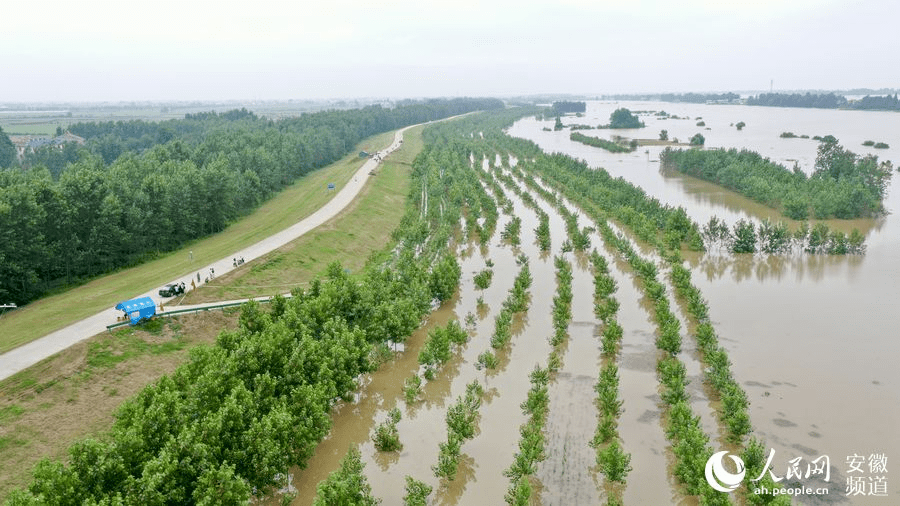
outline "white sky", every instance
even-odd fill
[[[611,93],[615,92],[767,90],[772,79],[776,90],[808,88],[828,89],[900,87],[900,3],[895,0],[570,0],[541,2],[494,0],[320,0],[192,1],[22,0],[5,3],[0,14],[0,102],[44,101],[190,100],[457,96],[502,96],[539,93]]]

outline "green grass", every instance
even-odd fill
[[[39,135],[56,136],[56,127],[64,124],[62,123],[53,122],[49,123],[37,120],[31,121],[30,119],[11,122],[0,122],[0,126],[7,135]]]
[[[233,224],[219,234],[187,244],[181,249],[139,266],[103,276],[76,288],[45,298],[3,315],[0,319],[0,354],[113,306],[119,302],[200,268],[286,228],[317,210],[337,193],[325,190],[327,183],[334,182],[338,188],[342,188],[363,162],[357,155],[359,150],[376,151],[389,145],[395,133],[387,132],[372,137],[362,142],[343,159],[307,175],[271,199],[251,215]],[[193,261],[189,260],[189,251],[193,251]]]
[[[372,255],[383,254],[391,248],[391,233],[398,225],[403,215],[409,186],[410,163],[422,147],[421,126],[406,132],[403,146],[389,157],[377,170],[377,175],[370,178],[358,197],[337,216],[320,227],[283,247],[249,263],[246,267],[217,278],[209,284],[189,293],[183,302],[187,304],[270,295],[289,292],[293,287],[305,284],[323,273],[329,263],[337,261],[353,273],[360,272]]]
[[[172,339],[157,343],[149,343],[137,337],[127,328],[89,344],[86,362],[89,368],[111,368],[117,364],[144,354],[158,355],[184,349],[187,343],[181,339]],[[162,320],[158,319],[154,322],[159,322],[162,328]],[[150,333],[156,333],[152,329]]]
[[[14,446],[22,446],[28,443],[28,441],[19,438],[9,437],[0,437],[0,451],[1,451]]]
[[[0,422],[5,424],[13,421],[21,415],[25,411],[21,407],[15,404],[4,406],[5,407],[0,407]]]

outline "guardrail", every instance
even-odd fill
[[[259,299],[250,299],[242,301],[219,304],[209,306],[192,308],[180,309],[158,313],[153,316],[155,317],[169,317],[182,314],[187,314],[199,312],[240,306],[252,300],[261,303],[267,303],[271,302],[271,298],[263,298]],[[106,326],[108,333],[113,329],[130,324],[130,321],[126,320],[109,325]]]

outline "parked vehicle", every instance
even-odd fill
[[[170,297],[178,295],[184,294],[185,290],[185,286],[183,282],[181,283],[176,283],[168,284],[164,287],[158,292],[161,297]]]

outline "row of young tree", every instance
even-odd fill
[[[111,431],[99,439],[88,439],[72,445],[66,462],[46,459],[38,463],[30,486],[12,493],[5,504],[246,504],[251,497],[262,497],[283,486],[290,466],[304,466],[330,427],[330,406],[355,391],[357,376],[373,368],[372,349],[392,341],[403,341],[419,324],[434,302],[450,299],[459,283],[459,266],[451,252],[451,232],[459,226],[463,207],[475,202],[482,188],[476,176],[466,166],[439,163],[447,146],[426,147],[413,163],[412,182],[406,213],[393,236],[398,244],[385,247],[394,254],[379,265],[370,265],[364,275],[354,279],[337,264],[330,265],[324,278],[314,281],[307,290],[295,289],[291,298],[276,297],[266,312],[258,303],[247,303],[241,310],[238,329],[220,333],[215,345],[195,348],[186,364],[149,386],[120,407]],[[332,482],[322,483],[317,504],[332,504],[332,497],[367,497],[364,480],[359,479],[361,465],[351,452]],[[424,213],[420,190],[427,180],[429,199],[444,197],[443,206],[432,206]],[[410,489],[423,491],[414,481]]]
[[[784,222],[774,223],[767,219],[756,225],[751,221],[740,219],[731,227],[714,215],[703,227],[702,234],[705,242],[710,249],[716,246],[721,247],[733,253],[753,253],[760,252],[770,254],[801,253],[838,255],[855,254],[865,254],[865,237],[855,227],[849,235],[837,230],[833,230],[823,223],[818,223],[811,227],[806,221],[792,233]]]
[[[636,141],[633,141],[633,145],[629,144],[625,145],[604,139],[584,135],[578,132],[572,132],[570,135],[570,140],[591,146],[600,148],[613,153],[628,153],[633,152],[636,148]]]
[[[624,451],[619,440],[617,428],[623,402],[618,396],[618,370],[614,362],[621,343],[623,330],[614,317],[620,305],[612,295],[616,289],[615,281],[610,277],[606,260],[594,250],[590,256],[595,281],[594,302],[595,314],[603,324],[601,345],[604,363],[594,388],[597,393],[598,425],[590,445],[596,449],[596,464],[611,486],[607,487],[607,504],[621,504],[622,486],[630,469],[630,455]],[[571,320],[572,286],[572,265],[562,257],[555,257],[554,262],[557,273],[557,295],[553,298],[552,315],[554,333],[551,339],[552,351],[548,359],[547,369],[552,374],[561,368],[562,347],[568,338],[568,326]],[[590,245],[589,233],[593,231],[592,227],[579,228],[576,214],[565,206],[563,197],[548,190],[539,184],[533,176],[516,167],[510,171],[550,205],[556,208],[565,221],[568,238],[563,245],[562,251],[585,251]],[[520,452],[516,454],[516,461],[511,469],[532,469],[537,460],[542,460],[544,435],[534,436],[535,429],[543,426],[542,421],[533,418],[521,428]],[[526,474],[517,473],[510,475],[511,483],[506,499],[509,504],[525,504],[531,493],[531,486]],[[507,184],[517,186],[516,181],[510,177]],[[520,193],[531,199],[529,192]],[[527,404],[531,405],[531,391]]]
[[[551,244],[551,240],[549,222],[549,215],[539,206],[530,193],[522,191],[520,187],[510,175],[505,173],[500,168],[493,168],[497,178],[491,176],[491,172],[485,172],[484,177],[489,180],[492,186],[496,186],[501,193],[502,191],[496,181],[500,180],[520,198],[525,206],[533,211],[538,215],[539,223],[538,227],[534,230],[536,237],[536,242],[541,252],[549,252]],[[512,214],[511,206],[508,214]],[[510,206],[511,202],[506,199]]]
[[[630,462],[630,454],[626,453],[622,447],[618,431],[618,421],[623,411],[624,402],[619,396],[619,376],[616,362],[621,346],[623,329],[616,319],[619,303],[613,295],[617,289],[615,280],[611,277],[606,259],[594,249],[590,257],[594,279],[594,314],[603,324],[601,343],[603,363],[594,388],[597,395],[596,401],[599,412],[597,425],[594,436],[590,444],[596,451],[596,463],[610,484],[624,484],[628,474],[632,469]],[[622,491],[619,486],[608,487],[610,496],[606,504],[622,504]]]
[[[300,176],[345,156],[362,139],[382,131],[477,109],[503,106],[498,100],[458,99],[399,107],[391,110],[376,108],[347,111],[325,111],[273,123],[248,114],[229,120],[227,115],[167,122],[167,126],[183,135],[140,152],[126,151],[109,164],[104,157],[86,149],[56,177],[45,167],[11,168],[0,172],[0,300],[24,304],[54,288],[137,263],[201,237],[223,230],[228,223],[247,213]],[[120,140],[143,131],[110,124],[90,131],[102,137],[114,134]]]
[[[663,284],[657,280],[657,265],[639,256],[624,235],[614,233],[606,220],[612,216],[620,222],[637,224],[637,228],[628,226],[638,237],[657,248],[661,257],[669,263],[673,273],[673,283],[700,335],[696,336],[698,347],[703,350],[703,361],[708,368],[705,380],[713,387],[723,404],[718,411],[728,439],[740,445],[750,430],[747,396],[731,375],[727,353],[718,343],[708,315],[708,307],[700,292],[684,274],[680,252],[683,243],[675,239],[699,232],[681,209],[670,209],[662,227],[650,227],[651,220],[634,218],[636,203],[629,206],[620,205],[605,192],[593,192],[599,185],[593,175],[576,169],[570,172],[553,166],[552,160],[537,155],[533,164],[521,164],[528,172],[541,175],[545,186],[557,191],[576,204],[593,219],[605,242],[625,256],[641,283],[644,293],[653,303],[652,315],[658,326],[657,345],[664,353],[658,364],[659,381],[664,385],[663,396],[669,404],[667,436],[672,443],[672,450],[676,457],[675,472],[687,493],[701,495],[701,502],[708,504],[729,504],[728,496],[712,490],[706,483],[702,470],[711,452],[708,435],[704,433],[698,417],[692,413],[685,388],[687,381],[684,365],[677,359],[681,348],[680,324],[674,315]],[[749,504],[781,504],[790,502],[788,497],[777,495],[777,484],[765,477],[754,485],[767,488],[768,493],[755,493],[748,484],[743,493]],[[752,438],[741,455],[751,463],[756,477],[762,475],[764,463],[761,443]],[[615,463],[627,462],[625,453],[609,451],[608,462],[616,470]],[[604,314],[614,314],[615,304],[610,308],[605,304],[595,307]],[[613,329],[608,339],[610,352],[615,349],[616,333]],[[614,383],[608,370],[603,390],[608,392]],[[510,140],[508,146],[522,145],[521,140]],[[604,286],[600,293],[612,293],[610,286]],[[522,159],[524,151],[511,151]]]
[[[674,150],[669,147],[660,153],[662,168],[671,169],[724,186],[760,203],[779,210],[792,219],[804,220],[810,217],[849,219],[874,216],[884,211],[883,201],[892,172],[890,162],[879,162],[876,155],[859,156],[839,145],[834,137],[828,136],[820,143],[813,173],[809,177],[797,166],[792,171],[750,150]]]

